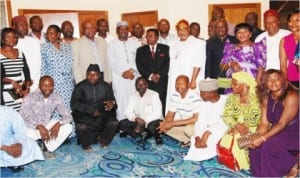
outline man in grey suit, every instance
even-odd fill
[[[76,84],[86,78],[86,71],[87,67],[91,64],[97,64],[100,66],[100,70],[102,74],[104,81],[111,83],[111,71],[108,64],[107,57],[107,49],[105,40],[98,38],[95,37],[96,33],[96,23],[89,20],[82,22],[83,36],[77,40],[73,41],[71,44],[74,58],[73,69]]]

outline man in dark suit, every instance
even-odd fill
[[[151,89],[159,93],[159,96],[162,103],[162,108],[163,116],[165,112],[166,96],[168,81],[169,61],[170,63],[169,51],[169,47],[166,45],[157,43],[159,36],[158,30],[152,28],[147,30],[146,34],[147,44],[149,45],[144,45],[137,49],[136,58],[136,62],[137,68],[139,72],[144,78],[148,80],[149,85],[149,89]]]
[[[215,36],[211,38],[206,41],[206,53],[205,74],[205,78],[209,77],[210,78],[216,79],[220,76],[225,76],[225,71],[221,71],[220,67],[220,63],[223,57],[223,52],[225,45],[225,43],[237,43],[238,41],[235,37],[228,34],[228,25],[226,20],[222,19],[221,19],[214,22],[214,32]],[[220,94],[224,94],[224,90],[223,88],[219,88],[219,92]]]

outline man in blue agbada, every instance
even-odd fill
[[[24,121],[17,111],[5,106],[0,105],[0,114],[1,112],[0,119],[0,167],[7,167],[15,171],[19,171],[23,169],[22,166],[35,160],[44,160],[43,154],[38,145],[35,141],[30,138],[26,136],[26,129]]]

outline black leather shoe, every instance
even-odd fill
[[[127,133],[125,132],[121,132],[119,136],[120,136],[120,138],[126,137],[127,135]]]
[[[157,145],[159,145],[163,144],[163,142],[162,137],[158,136],[160,137],[156,137],[155,140]]]
[[[19,172],[25,169],[24,168],[23,166],[13,166],[11,167],[6,167],[9,169],[13,172]]]
[[[63,145],[67,144],[71,144],[71,142],[70,138],[67,138],[63,143]]]
[[[145,141],[148,137],[148,133],[145,131],[141,133],[141,139],[138,143],[142,144],[143,146]]]

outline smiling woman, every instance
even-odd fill
[[[273,69],[268,69],[263,76],[263,81],[258,89],[262,112],[262,116],[257,131],[261,136],[251,142],[250,158],[251,166],[251,170],[254,177],[281,177],[285,176],[290,177],[296,177],[299,173],[299,97],[299,91],[292,86],[287,80],[285,74],[281,71]]]
[[[248,170],[250,165],[249,162],[247,150],[239,148],[237,140],[242,136],[255,132],[261,113],[258,100],[257,99],[255,91],[256,84],[255,80],[252,75],[247,72],[237,72],[232,74],[232,88],[233,94],[230,94],[227,99],[225,105],[223,116],[224,121],[228,127],[228,131],[222,138],[220,142],[220,146],[225,148],[229,148],[232,143],[232,153],[237,162],[240,169]]]
[[[17,44],[18,38],[17,34],[15,30],[11,28],[4,28],[1,32],[1,46],[0,51],[1,83],[1,105],[5,105],[13,108],[19,111],[22,101],[21,97],[22,97],[28,94],[30,85],[31,85],[31,81],[29,69],[27,64],[26,59],[23,54],[22,51],[13,47]],[[25,78],[25,87],[23,91],[22,84],[23,82],[22,77],[23,75]],[[13,97],[16,95],[19,95],[19,97]],[[13,92],[15,95],[12,95]]]

